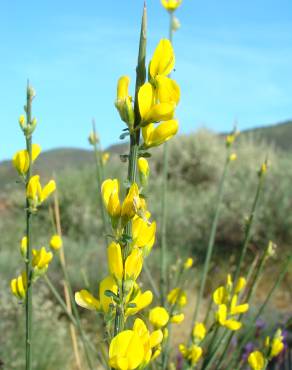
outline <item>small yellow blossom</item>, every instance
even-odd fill
[[[169,292],[167,298],[168,302],[172,305],[178,304],[181,307],[185,306],[187,302],[187,297],[185,292],[179,288],[175,288]]]
[[[168,120],[170,121],[165,121],[161,123],[157,126],[155,127],[153,123],[151,123],[146,126],[142,128],[142,133],[144,141],[143,147],[148,148],[158,146],[169,140],[177,133],[178,129],[178,121],[176,120]]]
[[[136,314],[143,309],[151,304],[153,299],[153,295],[151,291],[149,290],[148,290],[143,293],[142,293],[140,288],[135,283],[132,289],[132,290],[128,295],[129,299],[130,299],[128,303],[135,304],[135,307],[130,307],[126,308],[125,313],[125,317],[127,318],[128,317]],[[133,298],[131,298],[133,290],[135,290],[135,293]]]
[[[24,299],[26,295],[27,285],[27,279],[26,274],[25,272],[21,272],[23,273],[16,278],[11,280],[10,286],[13,294],[14,295],[19,299],[23,300]]]
[[[89,310],[99,310],[100,308],[100,304],[99,300],[94,297],[91,293],[86,290],[82,290],[75,293],[75,302],[81,307],[85,308]]]
[[[126,330],[121,332],[113,338],[110,344],[109,351],[109,363],[110,367],[120,370],[133,370],[140,366],[144,359],[144,346],[142,340],[134,330]]]
[[[133,218],[132,225],[132,231],[133,247],[135,247],[142,248],[143,252],[144,257],[145,256],[149,255],[150,252],[153,246],[155,241],[156,227],[156,222],[154,222],[150,223],[147,219],[145,220],[140,217],[136,216]]]
[[[105,152],[103,153],[102,154],[102,162],[104,166],[108,161],[110,157],[110,156],[109,152]]]
[[[20,175],[24,176],[27,172],[29,168],[29,155],[27,150],[19,150],[13,157],[13,165],[17,170]],[[41,151],[41,147],[37,144],[32,144],[32,163],[36,160],[39,155]]]
[[[164,326],[168,323],[169,319],[169,315],[165,308],[160,306],[158,306],[150,310],[149,315],[149,320],[154,327],[159,328],[163,327]]]
[[[112,275],[117,281],[117,282],[121,283],[123,276],[124,269],[123,264],[122,253],[120,244],[113,242],[108,246],[107,252],[108,258],[108,264],[110,272]]]
[[[34,210],[46,200],[56,188],[56,185],[54,180],[50,180],[42,189],[42,187],[40,183],[40,179],[39,175],[36,175],[31,177],[29,183],[28,182],[26,193],[29,200],[30,204],[33,209]]]
[[[155,102],[155,92],[154,88],[152,84],[147,82],[139,88],[138,97],[138,102],[140,114],[142,122],[142,126],[145,126],[150,123],[170,120],[173,118],[175,109],[175,103],[171,101],[169,102]]]
[[[50,240],[50,247],[54,250],[58,250],[63,247],[63,242],[61,236],[57,234],[56,234],[52,236]]]
[[[191,345],[188,349],[185,345],[181,344],[180,346],[179,344],[179,349],[183,357],[193,366],[195,366],[201,358],[203,353],[203,351],[201,347],[197,345]]]
[[[131,219],[136,215],[141,207],[141,200],[139,194],[139,189],[137,184],[133,183],[130,187],[127,195],[123,202],[121,210],[121,216],[123,220],[124,225]]]
[[[27,240],[28,242],[27,236],[24,236],[21,241],[20,246],[21,255],[25,258],[26,258],[27,252]]]
[[[127,76],[123,76],[118,80],[117,91],[117,96],[116,100],[115,105],[119,113],[122,120],[128,125],[130,129],[133,127],[135,115],[134,117],[134,112],[131,95],[130,97],[129,95],[128,88],[129,88],[130,78]]]
[[[147,186],[148,182],[149,174],[150,173],[149,166],[147,159],[141,157],[138,159],[138,163],[139,175],[140,181],[142,186]]]
[[[187,259],[184,263],[184,269],[186,270],[190,269],[193,265],[193,259],[191,258],[187,258]]]
[[[206,335],[206,328],[204,324],[205,323],[197,322],[196,322],[194,326],[192,334],[193,336],[194,337],[200,340],[200,341],[204,339]]]
[[[182,2],[182,0],[161,0],[161,2],[164,8],[169,11],[172,12],[176,10],[181,4]]]
[[[159,75],[168,76],[172,71],[174,69],[175,59],[174,51],[171,42],[167,39],[162,39],[159,43],[155,50],[152,58],[150,64],[149,72],[152,79]]]
[[[251,353],[250,354],[248,357],[248,362],[252,370],[262,370],[265,368],[266,364],[265,358],[263,354],[259,351],[255,351]]]
[[[235,161],[237,158],[237,154],[235,153],[231,153],[229,156],[229,160],[231,161]]]
[[[269,356],[272,360],[272,358],[277,356],[281,353],[284,348],[283,337],[281,329],[278,329],[276,332],[275,336],[273,338],[271,345],[271,350]]]
[[[228,319],[227,306],[224,304],[222,304],[218,306],[218,309],[215,315],[216,317],[217,322],[222,326],[223,326],[232,331],[236,331],[240,329],[242,325],[241,322],[238,321],[231,318],[232,319]]]
[[[32,265],[38,272],[39,273],[45,273],[48,268],[49,263],[52,261],[53,257],[53,256],[52,252],[47,252],[44,246],[39,250],[37,250],[33,249],[32,252],[33,259],[32,260]]]
[[[170,322],[176,324],[180,324],[184,319],[184,314],[182,313],[174,315],[173,315],[170,320]]]
[[[101,190],[102,195],[105,206],[110,216],[115,219],[119,217],[120,217],[121,207],[119,197],[119,181],[116,179],[107,179],[102,183]]]
[[[131,280],[135,281],[137,279],[141,272],[143,264],[143,258],[141,250],[137,249],[133,249],[129,256],[127,258],[125,262],[125,270],[124,274],[125,280]]]

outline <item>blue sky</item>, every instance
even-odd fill
[[[1,133],[0,160],[8,158],[17,150],[23,147],[23,138],[18,128],[17,120],[24,104],[26,79],[29,78],[37,93],[33,110],[39,122],[34,138],[45,150],[57,147],[75,147],[88,148],[87,137],[91,127],[91,118],[95,117],[104,147],[116,142],[123,126],[113,105],[116,92],[116,81],[120,75],[127,74],[134,78],[142,4],[143,0],[96,0],[28,1],[2,1],[0,19],[1,70],[0,109],[0,121]],[[191,132],[202,126],[218,131],[229,130],[236,118],[241,129],[278,122],[292,117],[292,0],[246,0],[242,1],[226,0],[207,0],[203,1],[183,0],[183,4],[176,14],[183,27],[175,34],[174,43],[177,58],[176,69],[173,76],[180,84],[182,92],[181,104],[177,111],[181,133]],[[168,16],[158,0],[148,0],[148,59],[159,39],[168,35]]]

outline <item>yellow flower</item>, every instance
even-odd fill
[[[159,75],[163,75],[165,76],[169,75],[174,68],[175,61],[175,57],[174,53],[173,48],[170,41],[167,39],[162,39],[159,43],[155,50],[152,58],[150,63],[149,72],[152,79],[156,79],[154,78]]]
[[[177,324],[181,323],[184,319],[184,314],[182,313],[174,315],[171,318],[170,322],[173,323]]]
[[[255,351],[251,353],[250,354],[248,358],[248,362],[252,370],[262,370],[265,368],[266,362],[263,354],[259,351]]]
[[[176,106],[179,102],[180,98],[180,88],[178,84],[172,79],[168,77],[162,75],[158,75],[155,80],[157,88],[157,97],[160,103],[174,103]]]
[[[241,322],[232,319],[228,319],[227,316],[227,306],[224,304],[222,304],[218,306],[218,309],[215,316],[218,323],[222,326],[223,326],[232,331],[235,331],[240,329],[242,325]]]
[[[14,166],[17,170],[20,175],[25,175],[27,172],[29,168],[29,155],[27,151],[28,150],[19,150],[13,157],[13,164]],[[32,163],[36,160],[39,155],[41,151],[41,147],[37,144],[32,144]]]
[[[23,273],[16,278],[11,280],[10,286],[13,294],[14,295],[19,299],[24,299],[26,295],[27,285],[27,279],[26,274],[25,272],[21,272]]]
[[[130,316],[134,315],[146,307],[150,305],[153,299],[153,295],[151,291],[149,290],[145,291],[143,294],[138,286],[136,290],[134,298],[131,298],[132,293],[129,293],[130,300],[129,303],[134,304],[135,304],[135,307],[130,307],[126,308],[125,315],[126,318]]]
[[[110,154],[108,152],[104,152],[102,155],[102,162],[104,166],[108,161],[110,157]]]
[[[203,352],[202,348],[200,346],[192,344],[188,349],[185,345],[181,344],[180,346],[179,344],[179,349],[184,358],[190,362],[192,366],[195,366],[198,362],[202,356]]]
[[[235,161],[237,158],[237,154],[235,153],[231,153],[229,157],[229,161]]]
[[[52,236],[50,240],[50,247],[54,250],[59,250],[62,246],[63,244],[61,236],[57,234],[56,234]]]
[[[163,6],[166,10],[171,11],[171,12],[174,11],[181,5],[182,1],[183,0],[161,0],[161,2]]]
[[[141,248],[143,249],[143,253],[146,257],[149,254],[153,246],[155,241],[156,227],[156,222],[149,223],[148,221],[141,218],[141,217],[136,216],[133,218],[132,225],[132,232],[133,246],[136,247]]]
[[[187,259],[184,263],[184,269],[186,270],[190,269],[193,265],[193,259],[191,258],[187,258]]]
[[[156,127],[155,127],[153,123],[151,123],[146,126],[142,128],[142,133],[144,141],[143,147],[147,148],[154,147],[154,146],[158,146],[169,140],[177,133],[178,129],[178,121],[176,120],[168,120],[170,121],[165,121],[160,124]]]
[[[144,350],[144,356],[142,364],[141,363],[141,368],[144,368],[150,361],[154,359],[158,356],[160,352],[154,351],[154,348],[159,346],[163,339],[163,335],[161,330],[156,330],[150,334],[147,327],[144,322],[140,319],[139,318],[135,320],[133,327],[133,331],[138,335],[141,340],[143,344]]]
[[[119,112],[121,119],[131,128],[133,127],[135,115],[134,117],[134,111],[132,103],[132,99],[129,95],[128,90],[130,79],[128,76],[123,76],[118,80],[117,91],[117,98],[115,104],[116,107]]]
[[[283,338],[281,329],[278,329],[272,341],[271,346],[270,358],[272,358],[278,356],[280,352],[284,349]]]
[[[158,306],[150,310],[149,315],[149,320],[154,327],[159,328],[163,327],[164,326],[168,323],[169,319],[169,315],[167,311],[164,307],[162,307]]]
[[[109,214],[112,218],[118,218],[120,215],[121,209],[119,197],[119,181],[116,179],[107,179],[102,183],[101,190],[104,203],[107,210]]]
[[[121,282],[123,278],[123,269],[124,271],[123,264],[122,253],[120,244],[113,242],[108,246],[107,254],[108,256],[108,263],[110,272],[113,276],[118,282]]]
[[[133,249],[129,256],[126,258],[125,265],[125,270],[124,274],[125,274],[124,278],[127,280],[131,280],[134,281],[137,279],[141,272],[143,264],[143,259],[142,252],[138,249]]]
[[[37,270],[42,273],[46,272],[47,269],[49,264],[53,258],[53,256],[52,252],[47,252],[44,246],[39,250],[37,250],[33,249],[32,252],[33,257],[32,262],[32,266]]]
[[[26,193],[29,200],[31,206],[34,210],[40,205],[49,197],[51,193],[55,191],[56,187],[55,181],[54,180],[50,180],[42,189],[39,178],[40,179],[39,175],[36,175],[31,177],[29,183],[28,182]]]
[[[237,305],[238,296],[236,295],[235,294],[232,298],[231,302],[230,313],[231,315],[235,315],[240,314],[247,312],[249,308],[249,304],[245,303],[246,304]]]
[[[194,326],[193,331],[192,333],[194,337],[200,340],[203,340],[205,338],[206,334],[206,328],[204,324],[205,323],[197,322],[196,322]]]
[[[90,293],[86,290],[82,290],[80,291],[75,293],[75,301],[79,306],[89,310],[99,310],[100,308],[100,303],[98,299],[97,299]]]
[[[21,241],[20,247],[21,255],[25,258],[26,258],[27,252],[27,240],[28,242],[27,236],[24,236]]]
[[[218,305],[225,304],[227,303],[228,298],[228,294],[226,288],[222,286],[220,286],[214,291],[213,295],[213,299],[214,303]]]
[[[243,290],[246,285],[246,279],[243,277],[239,277],[239,278],[236,285],[235,289],[235,293],[238,293]]]
[[[126,197],[123,202],[121,211],[121,215],[123,219],[123,223],[124,225],[137,214],[138,211],[141,207],[141,203],[139,195],[139,189],[137,184],[133,183],[130,187],[130,188]]]
[[[181,307],[185,306],[187,302],[187,298],[186,293],[179,288],[174,288],[174,289],[170,291],[167,297],[168,302],[172,305],[178,304]]]
[[[109,364],[112,368],[120,370],[134,370],[143,363],[144,357],[144,348],[143,343],[137,333],[133,330],[126,330],[121,332],[113,338],[110,344],[109,351]]]
[[[140,181],[142,186],[147,186],[148,183],[149,171],[150,173],[149,166],[147,159],[141,157],[138,159],[138,163],[139,175]]]
[[[148,82],[139,88],[138,97],[138,102],[140,114],[142,122],[142,127],[152,122],[157,122],[169,120],[173,118],[175,109],[175,103],[171,101],[172,102],[155,102],[155,91],[153,85]]]
[[[108,276],[102,280],[99,285],[99,296],[101,308],[106,314],[109,310],[110,306],[113,302],[112,298],[105,295],[105,290],[109,290],[116,294],[118,293],[118,287],[113,277],[112,276]]]

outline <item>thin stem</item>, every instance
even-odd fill
[[[148,265],[147,261],[145,258],[143,265],[145,273],[149,282],[151,286],[155,296],[158,298],[159,296],[159,291],[157,287],[156,283],[151,274],[151,272]]]
[[[238,354],[240,354],[243,347],[248,341],[252,334],[254,330],[254,325],[255,323],[263,313],[270,300],[272,296],[279,286],[284,278],[289,268],[289,264],[291,263],[291,255],[290,255],[285,263],[283,268],[280,272],[274,284],[268,294],[264,302],[261,306],[258,312],[254,317],[249,324],[249,327],[241,340],[237,345],[237,350],[233,355],[230,362],[228,368],[225,370],[229,370],[233,369],[233,365],[235,361],[237,358]]]
[[[239,262],[235,274],[233,291],[239,276],[240,272],[246,253],[247,247],[249,243],[251,235],[251,231],[252,227],[255,217],[257,206],[262,189],[264,176],[260,174],[256,193],[248,221],[247,225],[244,239],[243,243]],[[227,352],[230,344],[234,335],[234,331],[229,337],[220,358],[218,366],[219,367],[226,357]],[[262,260],[258,270],[255,276],[253,284],[256,284],[259,277],[259,275],[262,271],[264,260]],[[255,287],[252,287],[249,292],[247,298],[246,303],[248,303],[250,299]],[[242,315],[241,313],[239,320],[241,319]]]
[[[128,165],[128,181],[129,185],[136,181],[137,165],[140,137],[140,129],[138,128],[141,120],[138,103],[138,92],[140,88],[144,83],[146,78],[146,69],[145,65],[146,53],[146,42],[147,18],[146,5],[144,4],[141,26],[138,57],[136,72],[135,97],[134,112],[135,116],[134,129],[130,134],[130,145]],[[123,307],[117,307],[115,316],[114,335],[115,336],[123,329],[124,323],[124,316]],[[124,246],[123,255],[123,262],[124,264],[130,250],[130,243],[129,242]],[[126,235],[131,236],[132,234],[132,226],[131,221],[127,223],[125,229]],[[122,289],[118,292],[122,302],[124,302],[124,279],[122,282]]]
[[[247,224],[245,234],[245,236],[242,247],[238,265],[234,276],[234,286],[236,286],[236,282],[237,282],[246,253],[249,242],[250,241],[251,233],[252,228],[256,213],[258,203],[261,192],[263,186],[264,178],[264,174],[260,174],[257,188],[255,197],[253,203],[249,218]]]
[[[66,304],[62,297],[60,295],[47,275],[44,275],[44,279],[50,290],[54,296],[57,301],[60,305],[71,322],[71,323],[77,327],[77,322],[74,316],[70,313]]]
[[[32,264],[32,249],[31,247],[32,243],[31,222],[32,214],[30,208],[29,200],[26,194],[26,226],[27,246],[25,266],[27,281],[26,299],[25,303],[26,321],[26,370],[31,370],[32,358],[32,319],[33,315],[32,298],[32,277],[33,273]],[[26,177],[26,190],[32,174],[32,141],[31,134],[26,136],[26,148],[28,153],[29,159],[29,164],[28,171]],[[27,125],[31,127],[31,110],[32,98],[31,89],[29,85],[27,87],[27,102],[26,107]]]
[[[167,203],[168,173],[169,151],[168,143],[166,142],[163,146],[163,178],[161,202],[161,261],[160,268],[161,266],[160,279],[160,283],[161,305],[164,306],[166,297],[167,275],[167,271],[166,267],[167,263],[166,259],[167,251],[167,242],[166,238],[167,228]],[[173,36],[173,29],[172,25],[173,21],[173,16],[174,18],[173,12],[170,12],[169,27],[169,40],[172,44]]]
[[[200,286],[199,293],[196,303],[195,311],[193,317],[193,321],[192,319],[193,326],[197,319],[198,314],[202,298],[204,293],[206,281],[210,263],[214,245],[217,228],[218,221],[219,217],[219,211],[223,196],[224,185],[229,165],[230,162],[229,157],[229,151],[227,151],[227,158],[226,158],[222,175],[220,182],[219,187],[216,205],[213,221],[212,223],[210,236],[207,249],[207,252],[204,264],[202,278]]]

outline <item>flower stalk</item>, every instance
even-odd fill
[[[26,227],[27,247],[25,263],[25,268],[27,280],[27,285],[25,305],[26,325],[25,324],[26,332],[26,370],[31,370],[32,362],[32,319],[33,315],[32,298],[32,277],[33,273],[32,264],[32,253],[31,242],[32,238],[31,227],[32,212],[30,206],[28,195],[26,195]],[[25,185],[27,190],[30,179],[31,179],[32,175],[32,133],[29,129],[26,135],[26,148],[28,155],[29,161],[28,172],[27,170]],[[32,127],[32,101],[34,96],[34,92],[28,82],[27,89],[27,97],[25,110],[26,112],[26,120],[28,129]]]

